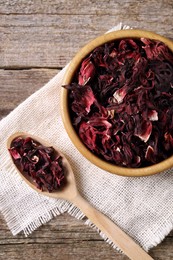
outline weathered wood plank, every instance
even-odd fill
[[[128,258],[116,252],[111,246],[104,242],[98,234],[89,227],[84,225],[83,222],[75,219],[66,214],[64,214],[55,218],[35,231],[27,239],[22,233],[16,236],[12,236],[5,223],[1,218],[0,221],[0,260],[16,260],[20,259],[25,260],[29,255],[31,260],[33,259],[70,260],[86,260],[90,259],[101,260],[109,260],[113,259],[122,260],[127,260]],[[173,232],[164,241],[163,243],[150,251],[150,255],[156,260],[169,260],[173,258],[173,250],[172,246],[173,238]]]
[[[12,110],[20,103],[50,80],[50,79],[58,73],[58,70],[54,69],[32,69],[28,70],[0,70],[0,118],[4,117],[6,115]]]
[[[172,24],[173,8],[169,8],[169,16],[168,13],[168,7],[162,10],[162,16],[160,16],[160,8],[159,5],[154,9],[148,7],[148,12],[144,12],[141,6],[135,14],[124,9],[120,9],[113,8],[116,14],[112,15],[53,15],[49,14],[27,15],[17,15],[13,14],[9,15],[1,15],[0,24],[0,68],[21,68],[42,67],[59,68],[65,66],[80,48],[86,44],[90,40],[106,32],[107,30],[121,21],[135,28],[141,28],[155,31],[168,37],[173,38],[173,29]]]
[[[140,12],[145,14],[149,12],[156,12],[155,17],[156,17],[158,9],[163,10],[162,15],[167,15],[170,11],[173,6],[172,0],[162,0],[157,2],[154,0],[146,0],[145,2],[142,0],[135,1],[131,0],[116,0],[118,1],[110,0],[98,0],[100,1],[88,0],[89,1],[81,0],[70,1],[64,0],[39,0],[33,1],[13,0],[9,1],[5,0],[1,0],[0,5],[0,14],[9,14],[13,13],[18,14],[60,14],[58,15],[67,14],[71,15],[76,14],[92,14],[96,15],[115,14],[120,14],[128,15],[126,11],[128,9],[133,14],[140,13]]]
[[[14,260],[20,259],[24,260],[30,258],[31,260],[33,259],[70,260],[68,259],[77,260],[94,259],[98,260],[103,259],[107,260],[110,259],[125,260],[129,259],[128,258],[118,253],[100,238],[100,237],[97,233],[87,226],[83,224],[83,222],[75,219],[65,214],[55,218],[46,225],[42,226],[37,230],[30,236],[26,238],[21,234],[15,237],[12,236],[9,231],[4,222],[0,219],[0,260]]]

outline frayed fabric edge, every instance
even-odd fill
[[[71,216],[79,220],[83,220],[84,224],[88,226],[98,233],[105,242],[107,243],[118,252],[122,254],[124,254],[122,250],[115,245],[106,235],[93,224],[77,207],[72,204],[68,202],[66,202],[66,203],[64,206],[65,210],[64,213],[68,213]],[[34,221],[31,223],[23,230],[24,234],[26,237],[30,235],[31,233],[44,224],[45,224],[51,220],[52,218],[62,214],[62,213],[59,208],[60,207],[56,207],[55,209],[50,210],[49,215],[50,217],[45,217],[47,216],[41,217],[35,221]]]
[[[109,239],[101,230],[99,230],[88,218],[85,222],[86,226],[87,225],[97,232],[102,238],[102,239],[112,247],[118,251],[120,253],[124,254],[122,250]]]
[[[165,223],[160,227],[158,229],[155,233],[158,233],[156,234],[158,235],[154,234],[155,239],[151,242],[150,240],[148,243],[148,245],[142,247],[147,251],[147,252],[154,247],[155,247],[161,243],[169,234],[173,229],[173,219],[170,218],[171,219],[167,220],[167,221],[166,225]]]
[[[64,213],[68,213],[72,216],[79,220],[84,218],[85,216],[79,209],[74,206],[69,202],[65,201],[63,201],[63,213],[61,210],[61,205],[58,205],[56,208],[52,209],[46,214],[31,222],[27,227],[23,229],[24,234],[26,237],[30,235],[30,234],[41,226],[48,223],[51,220],[55,217],[60,215]]]

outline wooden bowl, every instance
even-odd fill
[[[80,139],[78,135],[73,127],[70,116],[69,112],[68,95],[68,90],[62,88],[61,93],[61,113],[63,122],[66,130],[71,140],[76,147],[81,153],[85,157],[92,163],[104,170],[118,175],[125,176],[146,176],[158,173],[173,167],[173,156],[172,156],[165,160],[159,163],[149,166],[141,168],[128,168],[117,166],[100,158],[92,153],[83,143]],[[73,79],[75,73],[84,58],[97,47],[104,44],[104,43],[125,38],[146,38],[158,40],[164,42],[168,46],[171,51],[173,51],[173,42],[170,40],[155,33],[147,31],[141,30],[128,30],[122,30],[105,34],[93,40],[83,47],[76,55],[72,60],[69,65],[65,74],[63,81],[63,86],[71,83]]]

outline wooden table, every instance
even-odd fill
[[[172,21],[173,13],[173,0],[137,0],[98,0],[74,0],[70,1],[64,0],[0,0],[0,114],[0,118],[4,117],[20,103],[44,84],[61,70],[80,48],[91,39],[102,34],[113,26],[120,22],[134,27],[142,28],[154,31],[170,38],[173,38],[173,25]],[[124,260],[129,258],[118,253],[102,240],[98,234],[82,222],[64,214],[54,219],[34,232],[26,239],[22,233],[13,238],[1,214],[0,217],[0,260],[23,260],[27,259],[62,260],[85,260],[89,259],[100,260],[120,259]],[[155,248],[150,251],[150,255],[155,259],[160,259],[169,260],[173,259],[173,232],[171,232],[163,242]]]

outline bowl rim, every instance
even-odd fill
[[[106,171],[117,175],[129,177],[138,177],[147,176],[159,173],[173,167],[173,155],[166,159],[158,163],[153,165],[140,168],[128,168],[116,165],[106,161],[100,158],[91,152],[83,143],[80,139],[72,125],[69,113],[68,102],[68,90],[62,87],[61,90],[60,104],[61,116],[65,129],[68,135],[72,142],[81,154],[92,163],[102,169]],[[79,66],[84,58],[92,51],[97,47],[111,41],[116,40],[127,38],[147,38],[161,41],[165,43],[173,53],[173,42],[165,37],[150,31],[135,29],[127,29],[125,30],[120,30],[108,33],[100,36],[92,40],[83,47],[77,53],[68,65],[63,79],[62,85],[70,84],[76,70]]]

